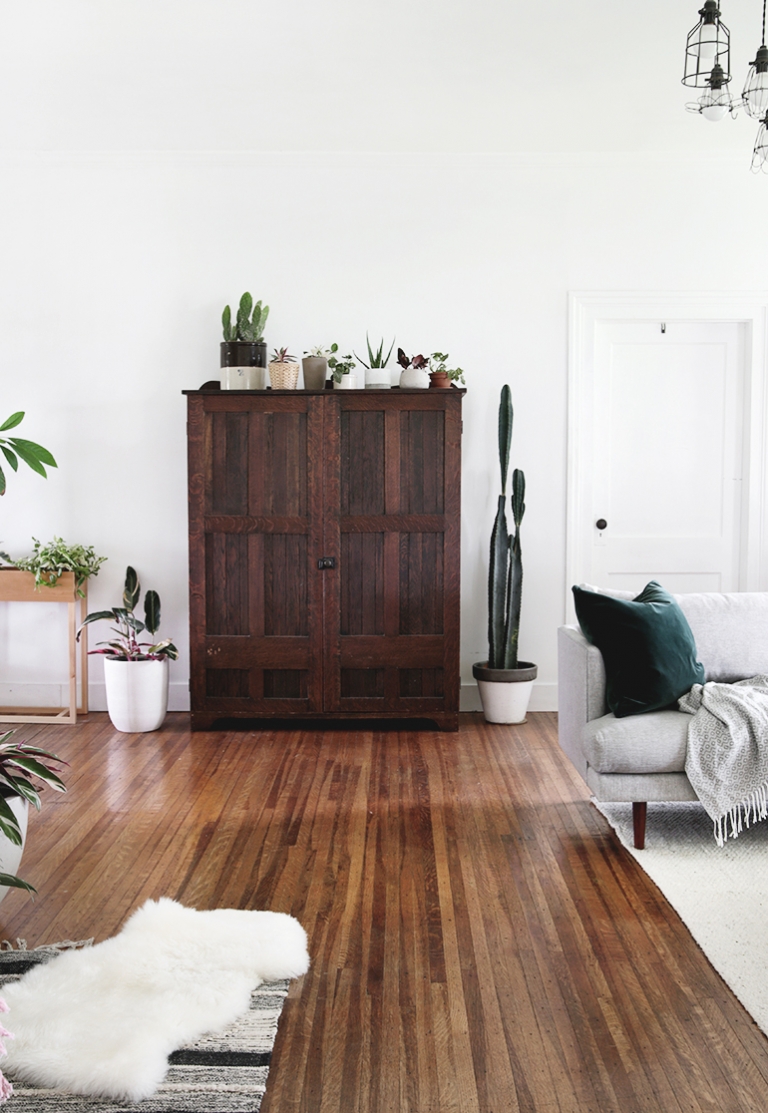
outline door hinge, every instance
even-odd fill
[[[335,567],[335,558],[331,557],[325,557],[318,559],[317,567],[321,570],[332,569],[336,568]]]

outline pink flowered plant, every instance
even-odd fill
[[[8,1100],[13,1094],[13,1086],[0,1071],[0,1105]],[[6,1047],[2,1041],[7,1038],[14,1038],[13,1034],[0,1023],[0,1055],[7,1055]],[[4,999],[0,997],[0,1013],[5,1013],[10,1011],[8,1006]]]

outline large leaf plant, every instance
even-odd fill
[[[19,823],[9,803],[9,799],[15,796],[26,800],[39,811],[41,806],[40,793],[45,785],[58,792],[65,792],[66,788],[54,767],[68,764],[55,754],[23,742],[11,741],[13,730],[0,735],[0,830],[14,846],[22,846],[22,835]],[[14,875],[0,871],[0,885],[14,887],[33,893],[37,890],[29,883]]]

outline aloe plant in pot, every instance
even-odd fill
[[[506,490],[514,414],[509,386],[505,385],[501,392],[498,420],[499,457],[501,472],[501,492],[491,538],[488,591],[489,608],[488,623],[489,652],[488,661],[473,664],[473,675],[477,681],[485,718],[489,722],[513,723],[524,722],[533,683],[537,675],[537,665],[518,659],[518,648],[523,574],[520,535],[520,528],[525,510],[525,476],[521,470],[515,469],[512,476],[511,506],[514,524],[514,535],[509,533],[506,515]]]

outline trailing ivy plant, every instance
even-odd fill
[[[101,564],[108,558],[101,556],[97,556],[92,546],[84,546],[80,544],[69,545],[62,538],[56,537],[44,547],[35,537],[33,554],[13,562],[16,568],[34,573],[36,586],[54,587],[64,572],[74,572],[78,596],[84,598],[83,584],[88,577],[97,575]]]
[[[36,443],[19,437],[0,437],[0,448],[7,462],[14,472],[18,471],[19,460],[25,463],[34,471],[42,476],[47,477],[45,466],[52,467],[57,467],[56,461],[48,450]],[[18,426],[25,416],[25,411],[19,411],[13,414],[0,425],[0,434]],[[0,496],[4,494],[6,489],[6,478],[3,470],[0,466]]]

